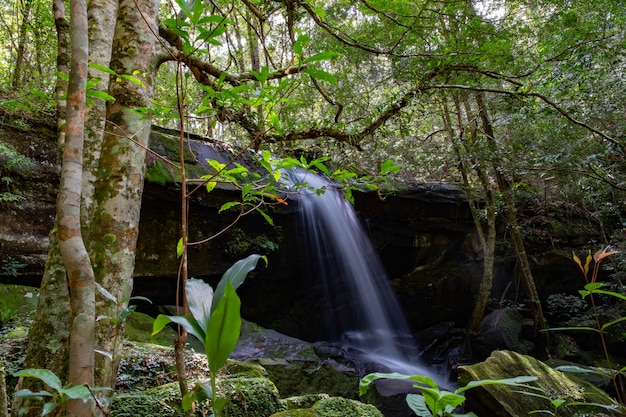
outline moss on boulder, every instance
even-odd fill
[[[309,408],[304,408],[301,402],[296,397],[286,400],[288,405],[298,405],[301,407],[286,410],[271,415],[271,417],[383,417],[383,414],[375,407],[369,404],[365,404],[355,400],[348,399],[341,397],[330,397],[326,395],[320,394],[323,398],[319,399]],[[307,396],[302,398],[304,403],[308,402],[313,396]]]
[[[226,407],[226,414],[230,417],[266,417],[286,408],[279,400],[278,390],[270,380],[263,378],[240,376],[233,376],[218,380],[218,390],[221,395],[230,395],[230,399]],[[113,398],[110,408],[110,417],[183,417],[184,413],[181,407],[181,397],[178,383],[173,382],[161,386],[141,391],[117,394]],[[200,404],[197,410],[200,415],[211,408],[206,404]]]
[[[537,389],[525,389],[531,394],[523,394],[524,388],[495,384],[466,390],[466,409],[474,412],[479,415],[489,415],[505,417],[527,417],[532,411],[545,410],[556,413],[552,400],[562,400],[566,402],[558,408],[558,415],[562,417],[588,415],[622,415],[614,408],[618,405],[603,391],[583,381],[576,382],[533,357],[510,351],[494,351],[486,361],[477,364],[458,367],[460,385],[465,387],[470,381],[503,379],[519,376],[534,376],[538,379],[530,384]]]

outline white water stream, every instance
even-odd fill
[[[299,201],[300,213],[303,229],[307,235],[303,239],[315,260],[312,268],[322,281],[326,297],[332,307],[323,312],[330,328],[333,341],[360,351],[369,360],[382,365],[380,370],[412,374],[428,375],[432,374],[419,363],[419,354],[407,323],[391,287],[381,262],[362,226],[353,207],[327,179],[308,172],[298,171],[289,173],[291,181],[296,184],[302,182],[315,189],[308,191],[301,190]],[[315,195],[317,189],[326,189],[322,195]]]

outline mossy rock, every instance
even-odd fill
[[[466,390],[466,409],[480,415],[491,415],[505,417],[525,417],[536,410],[549,410],[552,414],[555,410],[551,400],[565,400],[565,404],[558,407],[558,415],[562,417],[586,415],[596,415],[617,416],[622,414],[611,408],[617,406],[616,402],[601,390],[583,381],[575,382],[535,358],[510,351],[494,351],[486,361],[477,364],[458,367],[459,380],[460,386],[465,386],[471,381],[504,379],[520,376],[535,376],[537,380],[528,384],[536,389],[516,387],[499,384],[488,385]],[[584,404],[572,405],[573,402]],[[531,394],[523,394],[524,390]]]
[[[13,324],[21,325],[29,324],[36,311],[39,291],[35,288],[31,287],[16,285],[0,285],[0,325],[12,320]]]
[[[304,409],[311,408],[316,402],[331,397],[327,394],[307,394],[305,395],[296,396],[283,399],[280,400],[285,406],[289,410]]]
[[[383,414],[375,407],[369,404],[365,404],[355,400],[352,400],[341,397],[331,397],[317,401],[311,409],[317,413],[321,417],[383,417]]]
[[[313,410],[309,409],[293,409],[291,410],[287,410],[276,413],[271,415],[270,417],[321,417],[318,413]]]
[[[165,328],[155,336],[151,336],[153,327],[154,320],[151,316],[138,312],[134,312],[126,318],[124,337],[127,340],[143,343],[150,343],[170,347],[173,345],[173,341],[177,338],[176,332],[172,329],[168,327]]]
[[[230,417],[266,417],[284,409],[284,405],[279,402],[278,391],[272,382],[265,378],[235,377],[237,376],[218,380],[218,391],[220,395],[230,394],[230,398],[224,413]],[[173,382],[161,386],[138,392],[117,394],[113,398],[110,408],[110,417],[183,417],[184,413],[181,407],[181,397],[178,383]],[[201,404],[196,411],[201,415],[209,409],[205,404]]]

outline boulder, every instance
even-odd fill
[[[478,335],[472,342],[472,347],[477,358],[486,358],[493,350],[510,350],[524,354],[530,352],[532,345],[521,338],[522,330],[524,319],[520,313],[514,308],[506,307],[493,311],[484,317],[479,326]]]
[[[225,410],[225,415],[232,417],[266,417],[281,410],[283,406],[279,401],[278,391],[271,381],[266,378],[261,378],[242,376],[234,376],[218,379],[218,389],[221,395],[230,394],[230,399]],[[181,396],[177,381],[163,385],[142,391],[117,394],[113,397],[110,407],[110,417],[183,417],[184,413],[181,407]],[[206,403],[198,404],[198,411],[208,411],[211,407]]]
[[[529,384],[532,388],[515,387],[499,384],[487,385],[466,390],[466,410],[474,412],[478,415],[485,415],[497,417],[527,417],[530,412],[541,412],[562,417],[587,415],[602,416],[616,416],[623,415],[617,410],[618,404],[604,392],[589,383],[571,379],[536,359],[513,351],[494,351],[486,361],[472,365],[458,367],[460,386],[466,386],[470,381],[503,379],[521,376],[536,376],[537,380]]]

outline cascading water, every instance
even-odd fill
[[[368,360],[380,365],[380,371],[390,371],[408,374],[431,374],[419,365],[417,349],[407,323],[389,284],[382,264],[357,217],[352,205],[346,201],[341,192],[327,179],[307,171],[296,171],[288,173],[293,184],[303,183],[307,185],[299,193],[300,214],[307,244],[314,259],[314,272],[322,281],[326,297],[331,307],[324,310],[333,341],[360,351]],[[315,190],[326,190],[322,195]]]

